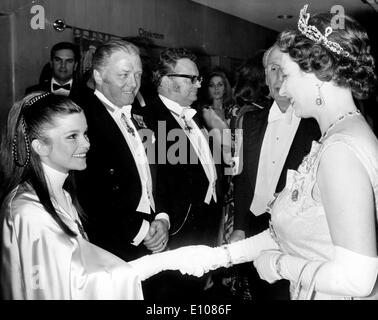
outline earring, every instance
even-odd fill
[[[317,106],[321,106],[324,105],[324,100],[322,96],[320,88],[321,88],[321,86],[325,83],[323,82],[319,85],[320,84],[315,85],[318,87],[318,96],[315,101]]]

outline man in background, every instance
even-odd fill
[[[270,214],[268,208],[269,202],[274,199],[275,193],[282,191],[286,182],[286,174],[289,169],[296,170],[304,157],[309,153],[313,140],[319,139],[320,135],[319,127],[314,119],[303,119],[296,117],[289,100],[285,97],[278,94],[283,81],[283,77],[279,65],[283,53],[274,45],[264,53],[263,62],[265,70],[266,83],[269,88],[270,95],[274,100],[272,107],[245,113],[243,124],[243,169],[240,175],[235,176],[234,185],[235,202],[234,229],[229,241],[235,242],[257,234],[269,228]],[[289,299],[288,281],[281,280],[272,285],[260,279],[251,262],[247,268],[250,278],[251,286],[250,290],[253,300],[284,300]]]
[[[75,73],[78,67],[80,59],[80,55],[78,47],[74,44],[69,42],[59,42],[52,47],[50,54],[50,62],[47,66],[46,76],[41,77],[39,84],[26,88],[26,94],[35,91],[42,91],[51,92],[54,94],[67,96],[74,99],[79,95],[79,86],[78,81],[75,77]]]

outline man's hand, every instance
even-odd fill
[[[167,244],[168,240],[168,221],[163,219],[156,219],[151,223],[150,228],[143,242],[144,245],[150,250],[154,253],[160,252],[164,250]]]

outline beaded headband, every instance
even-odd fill
[[[38,101],[47,96],[51,95],[50,91],[45,93],[41,94],[34,97],[28,101],[26,102],[24,106],[30,106],[34,104]]]
[[[308,25],[308,21],[311,15],[305,11],[307,11],[308,3],[300,10],[300,14],[298,22],[298,28],[301,33],[308,38],[316,42],[316,43],[320,43],[325,47],[338,55],[342,55],[346,57],[349,57],[349,52],[345,51],[338,43],[328,40],[328,36],[333,32],[332,26],[328,26],[325,30],[324,36],[316,27],[312,25]]]
[[[36,103],[38,101],[47,96],[51,94],[52,93],[44,93],[42,94],[34,97],[25,103],[21,109],[19,117],[16,125],[16,129],[15,134],[13,140],[12,149],[12,153],[13,159],[17,167],[25,167],[29,164],[31,152],[30,151],[30,141],[27,132],[27,128],[24,117],[22,113],[22,109],[25,107],[29,107]],[[23,163],[20,162],[19,158],[19,154],[17,145],[18,139],[17,128],[19,124],[20,122],[22,127],[22,132],[25,144],[26,153],[26,157]]]

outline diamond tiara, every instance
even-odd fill
[[[298,28],[300,32],[308,38],[316,42],[316,43],[320,43],[325,47],[338,55],[342,55],[346,57],[349,57],[349,52],[345,51],[338,43],[331,41],[327,38],[333,31],[332,27],[328,26],[325,30],[324,36],[316,27],[312,25],[308,25],[308,21],[311,15],[305,11],[307,11],[308,3],[300,10],[300,14],[298,22]]]

